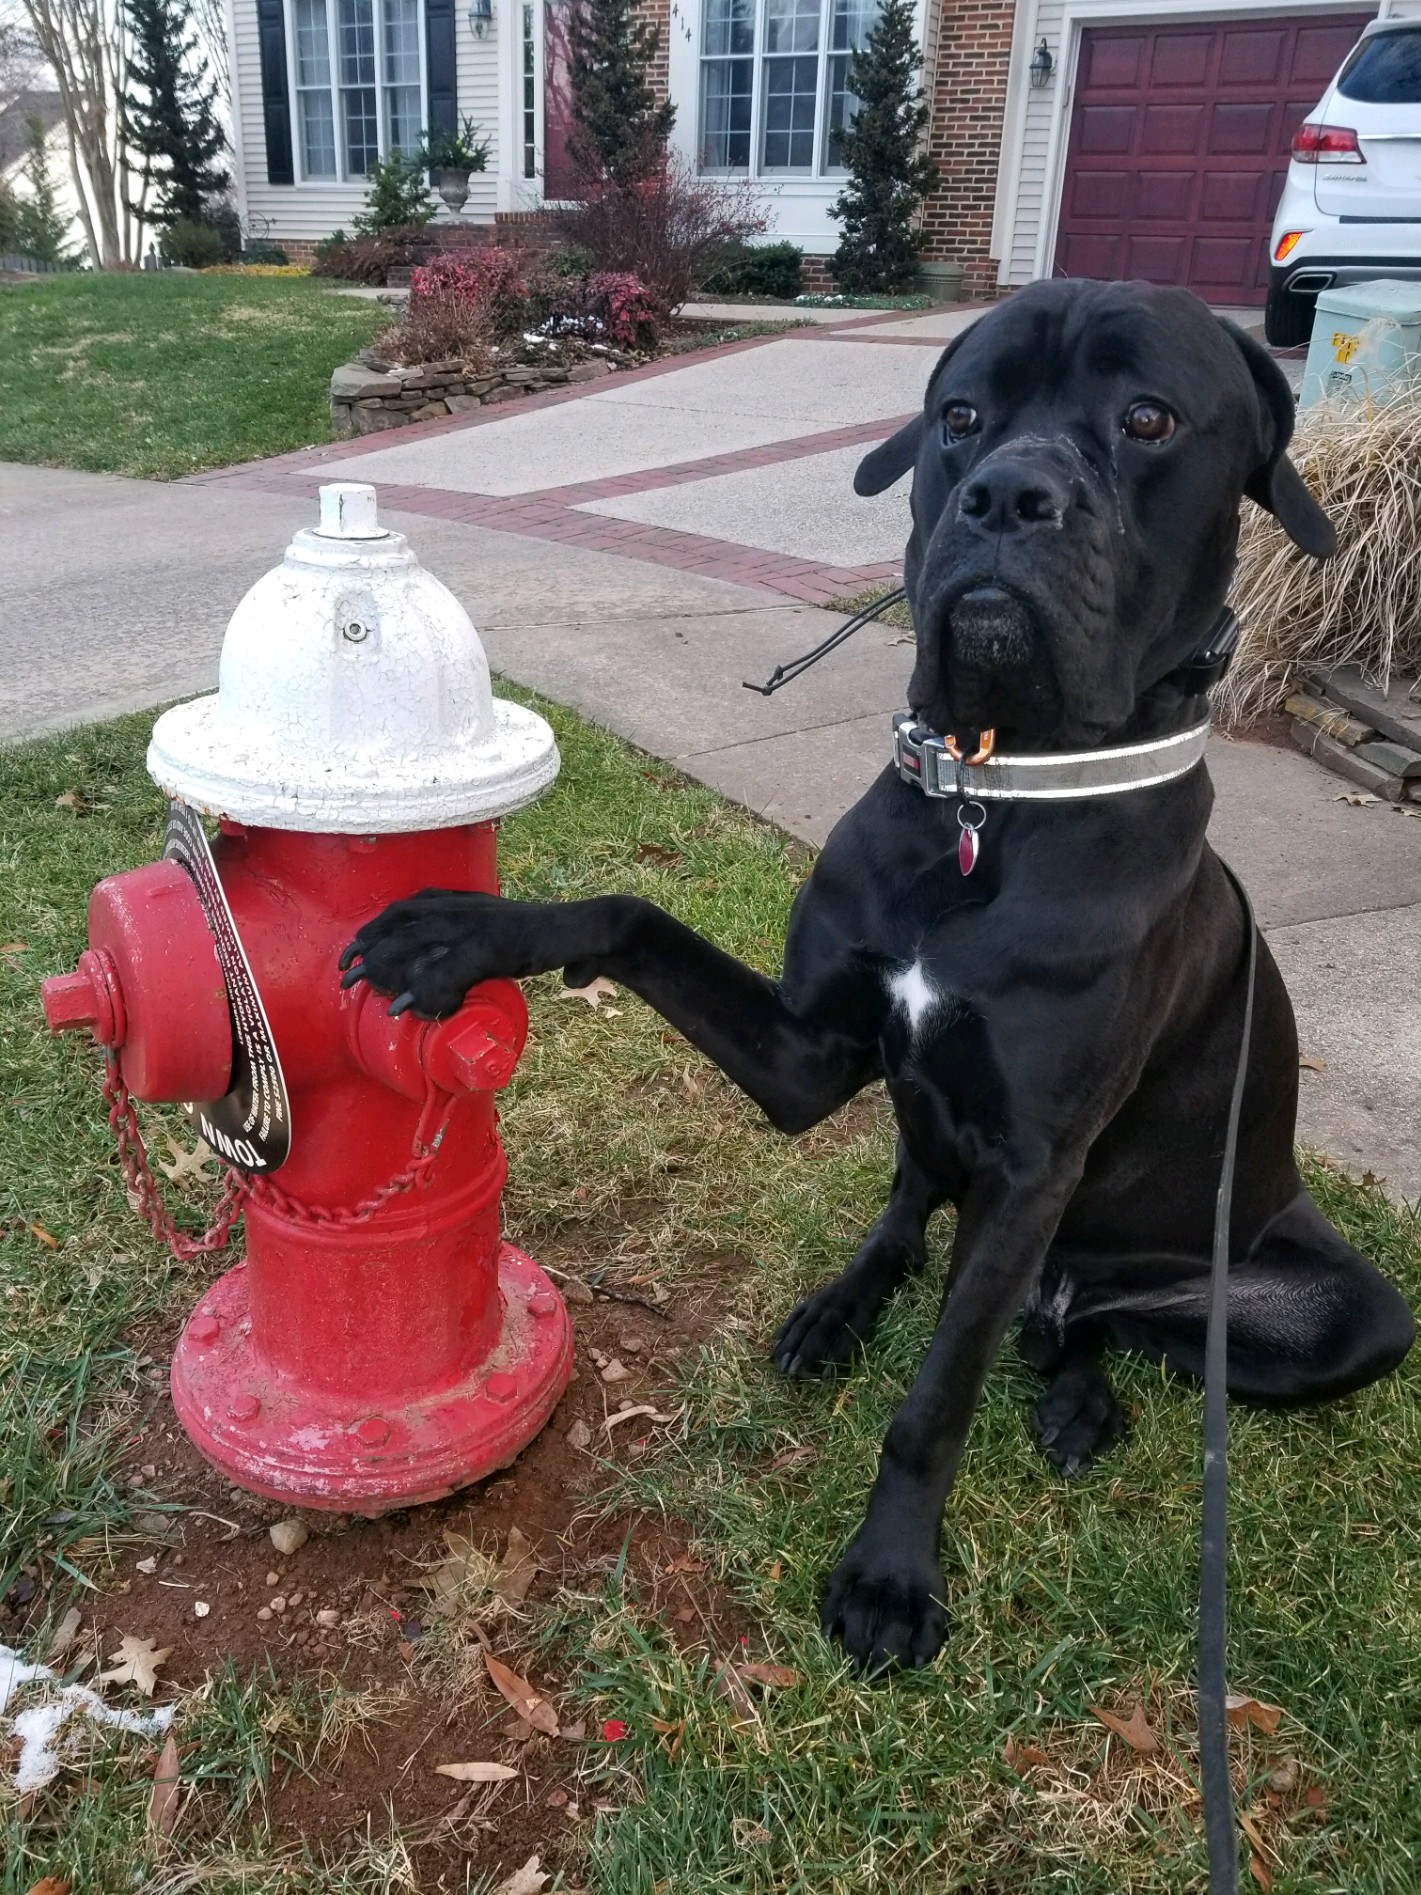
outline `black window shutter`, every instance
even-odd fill
[[[256,0],[257,11],[261,78],[268,183],[288,186],[294,183],[292,136],[283,0]]]
[[[456,51],[455,31],[456,23],[455,0],[425,0],[428,92],[427,112],[428,130],[457,130]]]

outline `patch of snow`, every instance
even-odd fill
[[[14,1789],[22,1795],[45,1786],[60,1769],[59,1743],[67,1723],[80,1714],[96,1725],[154,1739],[168,1732],[177,1706],[161,1706],[146,1714],[110,1707],[91,1688],[75,1684],[64,1687],[57,1696],[19,1712],[11,1721],[10,1732],[21,1743],[13,1778]],[[10,1647],[0,1644],[0,1716],[7,1712],[13,1694],[28,1684],[58,1684],[56,1674],[47,1666],[27,1663]]]

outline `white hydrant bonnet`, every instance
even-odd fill
[[[206,812],[265,827],[314,832],[397,833],[483,821],[511,812],[537,797],[557,775],[559,758],[552,730],[534,711],[492,696],[486,655],[472,623],[450,591],[422,568],[403,535],[379,527],[373,486],[342,482],[320,488],[320,526],[297,531],[281,565],[261,578],[239,603],[224,637],[217,694],[176,706],[157,720],[147,758],[148,771],[163,790]]]

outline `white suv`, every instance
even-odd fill
[[[1332,286],[1385,278],[1421,278],[1421,20],[1382,20],[1368,25],[1319,104],[1294,137],[1289,167],[1270,242],[1270,282],[1265,315],[1265,336],[1275,347],[1302,344],[1311,336],[1317,292]]]

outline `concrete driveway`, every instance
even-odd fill
[[[912,651],[901,635],[878,624],[769,701],[740,688],[820,639],[838,622],[816,604],[893,581],[907,527],[904,490],[858,502],[848,484],[857,456],[916,408],[936,353],[974,311],[901,319],[861,317],[544,397],[518,409],[320,450],[167,486],[43,469],[0,467],[0,741],[211,689],[224,623],[245,587],[276,561],[292,529],[313,520],[315,487],[330,477],[374,480],[384,513],[469,608],[498,670],[573,707],[816,844],[885,762],[890,712],[902,705]],[[1213,747],[1214,842],[1244,876],[1297,1002],[1303,1051],[1321,1067],[1303,1070],[1302,1137],[1356,1171],[1371,1169],[1406,1197],[1421,1193],[1421,825],[1384,805],[1352,806],[1338,781],[1294,751],[1219,740]]]

